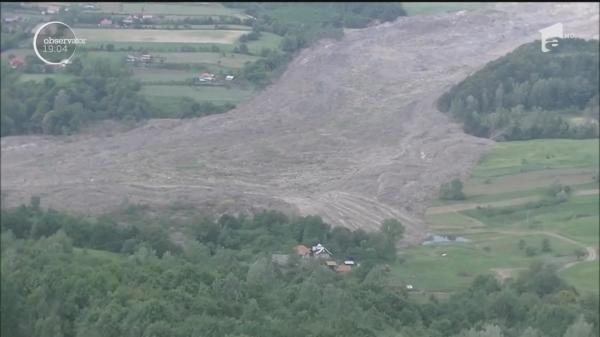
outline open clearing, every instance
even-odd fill
[[[166,58],[165,62],[170,63],[200,64],[208,63],[209,64],[216,64],[223,67],[234,68],[242,68],[246,62],[253,62],[260,58],[252,55],[234,54],[230,53],[223,56],[219,53],[205,52],[181,52],[179,53],[155,53],[156,56],[164,57]]]
[[[2,138],[2,192],[6,206],[27,202],[32,195],[41,195],[43,206],[97,213],[116,209],[125,202],[161,207],[175,202],[217,212],[253,212],[265,208],[278,209],[294,214],[318,214],[329,223],[353,228],[376,229],[383,218],[396,217],[407,226],[406,242],[418,242],[426,236],[424,221],[425,210],[437,196],[440,184],[458,176],[466,178],[483,153],[491,149],[493,142],[468,135],[435,108],[435,101],[445,90],[494,59],[522,44],[539,38],[538,30],[558,22],[581,37],[598,37],[597,4],[502,3],[496,6],[462,13],[449,13],[399,18],[397,21],[350,32],[341,40],[324,40],[299,53],[278,81],[228,113],[189,120],[152,120],[126,131],[89,132],[66,137],[20,136]]]
[[[219,16],[221,15],[228,16],[247,17],[238,10],[225,7],[218,3],[183,3],[177,4],[143,3],[98,3],[101,12],[120,13],[141,13],[143,8],[144,13],[150,14],[169,15],[202,16]]]
[[[472,10],[480,8],[485,5],[485,3],[477,2],[407,2],[402,4],[408,15],[412,16],[417,15],[429,14],[441,12],[455,12],[463,10]]]
[[[467,286],[472,279],[471,274],[493,272],[502,280],[513,277],[537,258],[560,266],[560,274],[580,291],[598,293],[598,249],[600,229],[598,184],[592,180],[598,169],[599,144],[597,139],[587,140],[563,140],[553,139],[498,143],[474,169],[471,177],[465,183],[466,201],[438,201],[437,205],[428,209],[426,218],[431,232],[465,237],[472,242],[456,247],[419,247],[405,252],[411,259],[404,265],[398,265],[394,269],[400,280],[419,285],[426,290],[445,291]],[[547,187],[556,182],[571,186],[573,190],[565,202],[536,206],[536,202],[546,198]],[[518,246],[519,240],[524,240],[526,246],[537,250],[535,256],[529,257]],[[541,255],[541,241],[545,238],[549,240],[552,251]],[[488,251],[483,250],[469,256],[460,254],[464,251],[480,250],[487,246]],[[577,248],[585,253],[585,258],[577,259],[574,252]],[[447,257],[435,256],[442,251],[447,253]],[[419,266],[423,261],[429,268]],[[524,157],[529,159],[524,162],[520,160]]]
[[[228,102],[233,103],[237,103],[249,97],[253,91],[234,88],[229,89],[221,86],[196,86],[174,85],[147,85],[142,87],[142,93],[149,96],[168,97],[177,97],[186,96],[200,102],[205,101],[210,101],[216,103],[224,103]]]
[[[76,30],[77,38],[85,38],[92,42],[104,41],[105,43],[118,42],[150,42],[187,43],[204,43],[233,44],[246,32],[238,30],[186,30],[134,29],[108,29],[80,28]]]
[[[133,77],[140,80],[142,83],[147,82],[177,81],[183,81],[194,78],[194,73],[187,71],[169,70],[171,69],[147,69],[139,68],[133,70]]]
[[[253,62],[259,59],[260,57],[250,55],[226,53],[224,57],[221,53],[211,52],[158,52],[151,55],[165,58],[165,63],[187,64],[196,65],[212,65],[235,69],[243,67],[246,62]],[[85,54],[95,57],[109,58],[118,60],[122,60],[132,52],[113,51],[115,52],[99,51],[90,51]],[[147,71],[155,71],[153,69]]]

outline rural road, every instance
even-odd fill
[[[571,239],[560,234],[554,232],[544,231],[498,231],[498,233],[517,236],[525,234],[535,234],[542,235],[551,236],[558,239],[581,247],[586,250],[587,254],[585,259],[581,260],[573,261],[567,263],[562,266],[559,270],[560,271],[567,269],[575,265],[584,262],[596,261],[597,257],[596,250],[593,246],[588,246],[578,241]]]
[[[493,202],[481,203],[469,203],[457,204],[442,206],[430,207],[426,213],[431,215],[436,214],[441,214],[475,209],[479,207],[485,208],[486,207],[506,207],[527,204],[527,203],[542,200],[542,196],[530,196],[528,197],[523,197]],[[586,196],[599,194],[599,189],[590,189],[588,190],[579,190],[572,193],[573,196]]]
[[[115,210],[125,203],[143,204],[160,209],[174,203],[216,213],[249,213],[268,208],[301,215],[316,214],[333,225],[370,230],[378,228],[381,220],[388,217],[398,218],[406,225],[406,242],[419,242],[426,237],[425,211],[437,195],[440,185],[456,177],[466,178],[483,153],[491,149],[493,141],[465,135],[459,126],[435,108],[436,99],[449,88],[493,60],[521,45],[539,38],[538,30],[562,21],[567,33],[574,32],[579,37],[598,37],[598,4],[542,3],[503,3],[475,11],[400,18],[393,22],[350,32],[341,40],[324,40],[299,53],[275,83],[228,113],[187,120],[150,120],[130,130],[112,130],[57,137],[42,135],[1,137],[2,206],[13,206],[28,202],[32,195],[42,196],[42,206],[94,214]]]

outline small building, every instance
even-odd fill
[[[309,257],[311,252],[309,248],[303,245],[298,245],[294,247],[294,251],[295,251],[297,255],[301,256],[303,258],[307,258]]]
[[[86,4],[88,5],[84,5],[83,8],[86,9],[92,10],[96,9],[96,6],[92,4]]]
[[[315,246],[314,245],[311,249],[312,256],[316,257],[317,258],[329,259],[333,254],[326,248],[321,244],[320,243]]]
[[[225,78],[225,80],[230,81],[234,79],[234,76],[232,75],[227,75]]]
[[[56,6],[48,6],[46,9],[45,13],[48,14],[58,14],[60,9],[60,7]]]
[[[407,284],[406,287],[407,290],[413,290],[414,289],[413,285],[409,284]]]
[[[20,21],[21,18],[18,16],[13,16],[9,17],[5,17],[4,20],[5,23],[12,23]]]
[[[124,19],[122,20],[122,24],[132,24],[134,20],[132,16],[130,15],[128,16]]]
[[[99,22],[98,26],[101,27],[111,26],[113,24],[112,20],[105,18],[103,19]]]
[[[344,262],[344,266],[345,265],[352,267],[355,266],[355,261],[353,260],[347,259],[349,260],[345,260]]]
[[[338,266],[337,262],[332,260],[327,260],[329,261],[325,261],[325,265],[332,270],[336,270],[336,269]]]
[[[151,15],[149,15],[145,14],[147,15],[142,15],[141,18],[144,19],[151,19],[154,17]]]
[[[148,54],[145,54],[140,57],[140,60],[145,63],[151,63],[153,58],[152,55]]]
[[[340,265],[334,270],[339,273],[347,273],[352,271],[352,267],[344,264],[345,265]]]
[[[215,75],[211,73],[203,73],[198,76],[198,81],[203,82],[211,81],[215,80]]]
[[[12,69],[16,69],[24,65],[25,63],[23,59],[18,57],[13,57],[9,62],[10,66]]]

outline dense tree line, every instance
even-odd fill
[[[439,99],[438,106],[441,111],[450,113],[464,124],[465,131],[476,136],[493,138],[501,140],[518,140],[540,138],[585,138],[598,137],[599,93],[599,56],[597,40],[563,39],[556,50],[546,53],[540,52],[539,41],[526,44],[507,55],[488,64],[482,69],[452,88]]]
[[[244,22],[254,27],[255,31],[265,31],[284,37],[281,47],[284,51],[292,53],[306,46],[311,42],[324,37],[339,37],[343,34],[341,29],[345,27],[352,28],[362,28],[375,21],[385,22],[394,20],[398,17],[406,15],[400,3],[322,3],[300,4],[262,3],[250,3],[228,2],[225,6],[244,9],[246,13],[254,18]],[[312,6],[329,15],[325,15],[319,22],[309,23],[301,23],[277,19],[270,13],[286,6]]]
[[[152,103],[140,93],[141,83],[130,76],[128,70],[122,63],[103,58],[86,58],[84,62],[78,57],[61,72],[67,75],[74,75],[74,79],[61,83],[49,78],[41,82],[19,80],[20,73],[8,68],[6,64],[2,65],[3,84],[0,93],[1,98],[0,107],[1,136],[35,133],[54,134],[70,134],[75,132],[88,122],[107,119],[120,120],[138,120],[155,117],[186,118],[203,116],[227,111],[234,107],[232,104],[217,105],[210,102],[201,103],[186,97],[179,99],[165,110],[165,104]],[[35,56],[27,56],[23,73],[53,72],[53,68],[48,69]]]
[[[304,4],[250,3],[239,3],[231,2],[224,5],[242,9],[253,18],[244,20],[244,24],[254,27],[252,32],[241,36],[233,52],[247,54],[249,51],[246,43],[260,38],[261,32],[269,32],[283,37],[279,47],[284,54],[269,49],[261,51],[261,56],[266,58],[247,64],[243,69],[240,75],[245,79],[260,87],[266,85],[287,63],[295,52],[306,47],[312,42],[322,38],[340,38],[343,34],[342,27],[361,28],[376,20],[383,22],[394,20],[398,17],[406,14],[399,3],[318,3]],[[319,9],[325,13],[334,13],[324,16],[322,22],[301,23],[291,20],[279,20],[273,16],[272,11],[291,6],[311,6]]]
[[[123,69],[117,64],[106,59],[98,59],[93,62],[82,62],[77,59],[64,71],[77,75],[75,79],[66,83],[58,83],[54,80],[49,78],[40,83],[32,81],[18,82],[18,73],[3,70],[3,85],[1,91],[1,136],[28,133],[67,134],[77,131],[84,122],[92,120],[111,119],[139,119],[151,116],[153,109],[139,91],[141,87],[140,83],[124,75]],[[28,66],[34,66],[36,62],[32,61]]]
[[[293,244],[321,242],[338,254],[366,252],[375,247],[369,241],[378,236],[402,236],[402,230],[395,221],[389,221],[381,228],[386,233],[363,233],[329,227],[317,217],[289,218],[277,212],[265,212],[252,217],[221,216],[217,221],[205,218],[192,221],[189,227],[191,239],[182,246],[163,246],[166,235],[158,230],[117,225],[106,218],[90,219],[40,209],[39,199],[33,199],[31,205],[2,211],[1,335],[14,337],[27,336],[113,336],[117,337],[138,336],[237,336],[326,336],[503,337],[592,337],[598,335],[598,297],[581,297],[558,277],[551,266],[535,264],[515,280],[502,285],[492,276],[478,276],[469,288],[443,299],[432,296],[417,300],[395,285],[393,278],[380,263],[387,261],[375,256],[371,263],[364,263],[350,274],[340,275],[316,263],[293,257],[285,264],[272,263],[273,252],[290,252]]]

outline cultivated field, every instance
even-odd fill
[[[183,53],[155,53],[156,56],[165,57],[167,63],[194,64],[211,64],[229,68],[242,68],[246,62],[253,62],[259,59],[259,57],[250,55],[228,53],[224,57],[221,53],[199,52],[187,52]]]
[[[416,15],[422,15],[443,12],[455,12],[463,10],[472,10],[480,8],[485,5],[485,3],[471,2],[407,2],[402,4],[407,13],[407,14],[411,16]]]
[[[168,15],[202,16],[226,16],[247,17],[237,10],[228,8],[218,3],[170,3],[166,4],[154,3],[129,3],[123,2],[121,3],[98,3],[100,13],[101,12],[116,13],[141,13],[142,11],[147,14]]]
[[[76,33],[78,38],[85,38],[92,42],[103,42],[107,43],[116,42],[142,42],[147,43],[151,42],[164,43],[203,43],[232,44],[236,42],[238,38],[246,32],[238,30],[172,30],[150,29],[114,29],[108,28],[104,29],[86,28],[77,28]]]
[[[399,280],[417,285],[422,289],[436,291],[448,291],[467,286],[475,275],[493,271],[500,278],[514,277],[519,270],[527,267],[533,260],[541,260],[562,266],[561,275],[581,291],[593,291],[598,293],[598,262],[579,262],[574,253],[578,248],[588,255],[581,260],[596,260],[600,232],[598,183],[593,179],[598,172],[600,145],[598,140],[548,140],[497,143],[492,151],[487,154],[475,168],[465,185],[466,201],[440,202],[426,212],[430,232],[441,234],[450,234],[467,238],[472,242],[439,247],[420,247],[406,251],[407,262],[394,268]],[[545,199],[549,187],[556,183],[569,185],[572,189],[567,201],[559,203],[536,204]],[[525,241],[525,245],[536,250],[534,256],[527,256],[526,249],[517,248],[519,240]],[[544,238],[548,240],[552,248],[551,252],[543,252],[541,243]],[[577,278],[583,275],[587,278]]]
[[[234,88],[229,89],[221,86],[195,86],[173,85],[149,85],[142,88],[142,93],[148,96],[167,97],[181,97],[183,96],[192,98],[197,101],[210,101],[216,103],[238,103],[251,95],[253,91]]]

